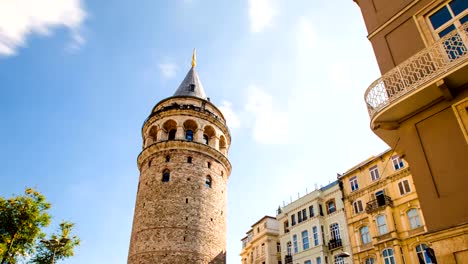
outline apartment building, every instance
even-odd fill
[[[427,237],[431,242],[438,260],[443,263],[468,263],[468,205],[465,194],[468,183],[468,105],[468,0],[354,0],[361,10],[382,76],[372,83],[365,92],[365,100],[369,112],[371,130],[411,164],[411,171],[417,190],[422,210],[425,214],[428,233]]]
[[[362,264],[383,263],[387,264],[402,263],[419,263],[423,264],[436,263],[429,245],[424,235],[427,231],[408,163],[402,159],[392,150],[388,150],[376,157],[372,157],[352,168],[338,177],[343,185],[344,206],[346,213],[354,264]]]
[[[269,216],[265,216],[252,225],[250,230],[245,234],[247,234],[242,240],[241,263],[244,264],[281,264],[280,253],[279,230],[279,226],[276,218]]]
[[[335,181],[300,198],[283,207],[278,209],[277,219],[280,226],[279,236],[281,247],[281,260],[286,264],[292,263],[297,264],[322,264],[333,263],[337,264],[352,263],[348,260],[350,249],[351,251],[348,235],[345,214],[339,182]]]

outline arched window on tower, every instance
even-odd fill
[[[171,129],[169,132],[168,136],[168,140],[174,140],[176,135],[176,129]]]
[[[208,175],[206,178],[205,182],[205,186],[208,188],[211,188],[212,186],[212,180],[211,176]]]
[[[193,131],[191,130],[186,130],[186,134],[185,136],[187,141],[193,141]]]
[[[209,144],[209,139],[207,135],[205,133],[203,136],[203,143],[207,145]]]
[[[166,170],[163,171],[162,180],[162,182],[169,182],[170,178],[170,171],[166,169]]]

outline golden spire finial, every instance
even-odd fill
[[[196,48],[194,48],[192,57],[192,61],[191,65],[192,63],[192,67],[193,69],[196,65]]]

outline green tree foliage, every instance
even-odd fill
[[[60,225],[60,234],[52,234],[50,239],[41,239],[35,255],[31,260],[30,263],[41,264],[47,264],[54,263],[58,260],[61,260],[70,257],[74,255],[73,249],[80,244],[80,239],[76,236],[69,236],[73,228],[74,224],[69,222],[62,222]]]
[[[31,188],[25,189],[25,194],[20,196],[15,196],[8,199],[0,198],[0,252],[1,264],[9,263],[15,264],[18,257],[32,254],[35,244],[37,238],[43,236],[42,229],[50,224],[50,216],[47,211],[51,207],[43,195]]]

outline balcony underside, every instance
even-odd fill
[[[442,100],[450,100],[452,95],[456,95],[468,82],[468,63],[464,63],[451,71],[440,75],[423,84],[418,88],[394,100],[377,112],[375,114],[372,119],[371,124],[372,129],[380,128],[386,130],[390,130],[397,129],[400,123],[421,111]]]

